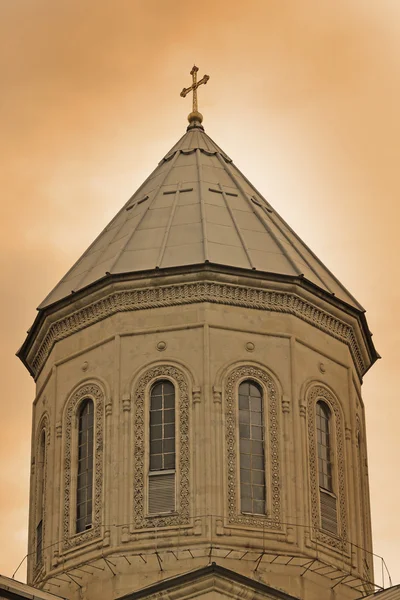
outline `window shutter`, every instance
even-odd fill
[[[164,473],[166,474],[149,475],[149,514],[171,513],[175,511],[175,473]]]
[[[335,496],[326,492],[322,489],[320,489],[320,501],[321,523],[321,528],[333,534],[337,535],[338,531],[337,524],[337,501]]]

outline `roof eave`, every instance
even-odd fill
[[[32,376],[35,376],[27,361],[27,357],[38,332],[48,315],[82,299],[90,293],[97,291],[114,282],[137,280],[150,278],[154,281],[168,276],[199,272],[221,273],[254,279],[259,279],[298,285],[313,294],[357,319],[359,323],[369,355],[370,363],[365,372],[380,358],[375,348],[365,315],[364,309],[360,310],[343,300],[321,288],[301,275],[297,276],[252,270],[206,262],[198,264],[139,271],[117,274],[108,274],[76,292],[72,292],[67,298],[63,298],[52,303],[43,308],[39,308],[33,324],[29,330],[26,338],[21,347],[16,354]]]

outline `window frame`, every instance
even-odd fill
[[[93,527],[94,506],[94,502],[95,466],[96,451],[95,446],[95,433],[96,429],[95,416],[96,408],[94,400],[89,396],[87,396],[82,398],[77,407],[75,419],[76,420],[75,453],[75,466],[76,470],[75,477],[75,483],[74,522],[74,534],[77,535],[90,531]],[[88,405],[91,405],[92,409],[92,420],[91,427],[86,429],[88,434],[90,428],[92,431],[91,477],[92,479],[90,504],[92,505],[90,517],[90,523],[85,525],[84,529],[78,529],[78,522],[80,519],[78,516],[78,506],[85,503],[78,503],[79,482],[79,478],[81,474],[79,470],[80,466],[79,449],[79,445],[80,423],[83,412]],[[89,502],[87,499],[85,505]],[[87,489],[87,485],[84,487]]]
[[[180,412],[180,394],[178,382],[168,375],[161,374],[151,380],[146,387],[145,398],[145,420],[144,424],[145,438],[145,457],[144,472],[145,476],[144,489],[145,493],[144,514],[144,519],[154,519],[179,515],[179,506],[180,496],[179,492],[180,470],[180,443],[179,434]],[[150,470],[150,418],[151,396],[152,389],[159,383],[164,381],[173,384],[175,395],[174,401],[175,409],[175,469]],[[174,475],[174,510],[162,512],[150,512],[149,502],[150,496],[150,478],[163,475]]]
[[[48,458],[47,446],[49,442],[49,436],[48,417],[46,413],[42,418],[38,428],[35,465],[35,490],[34,533],[33,531],[35,552],[34,559],[34,572],[37,573],[43,565],[44,561],[44,547],[45,525],[46,499],[47,473],[47,456]]]
[[[336,497],[335,486],[335,479],[334,475],[335,471],[334,450],[333,448],[334,438],[333,431],[332,431],[334,422],[333,419],[333,414],[330,406],[324,399],[318,398],[315,407],[316,439],[317,461],[318,483],[319,488],[328,493]],[[322,485],[320,476],[321,472],[319,466],[319,460],[323,460],[327,466],[327,473],[326,475],[330,483],[329,487]],[[318,409],[319,405],[324,413],[325,410],[325,415],[321,417],[327,421],[327,431],[324,431],[318,427]],[[320,431],[328,436],[328,444],[322,444],[318,439],[318,432]],[[321,447],[325,448],[328,455],[328,459],[322,459],[319,455],[319,448]]]
[[[267,445],[268,435],[266,419],[266,393],[264,387],[259,380],[253,377],[246,377],[238,381],[236,397],[237,425],[238,470],[238,501],[240,509],[240,514],[251,516],[258,518],[265,518],[268,514],[268,488],[267,483],[268,479],[267,474]],[[242,477],[241,473],[242,469],[241,455],[240,414],[240,387],[246,383],[252,384],[259,390],[261,398],[261,424],[263,435],[262,444],[263,442],[263,452],[264,496],[263,500],[264,504],[264,512],[260,513],[251,511],[243,510],[242,501]],[[253,438],[249,438],[250,443]],[[252,473],[252,469],[248,469]]]

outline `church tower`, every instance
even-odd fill
[[[198,80],[196,67],[192,68],[193,84],[180,95],[193,91],[194,103],[186,133],[38,308],[38,315],[18,354],[37,383],[33,412],[28,583],[72,600],[113,600],[120,597],[207,595],[237,597],[250,594],[271,598],[314,600],[356,599],[374,588],[362,378],[377,358],[362,307],[292,230],[205,131],[197,107],[197,87],[209,77]],[[210,572],[214,583],[203,584]]]

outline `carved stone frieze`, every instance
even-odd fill
[[[189,406],[189,386],[186,376],[179,368],[169,365],[160,365],[150,369],[141,376],[134,391],[134,504],[133,508],[134,514],[134,527],[138,529],[152,527],[159,527],[190,524],[190,457],[189,424],[190,415]],[[147,395],[150,383],[165,377],[173,382],[177,391],[178,407],[178,424],[179,429],[177,449],[179,454],[178,458],[177,479],[177,513],[172,515],[153,517],[146,516],[145,495],[145,478],[147,474],[145,470],[145,451],[149,433],[145,429],[145,411],[149,409],[149,399]]]
[[[279,459],[280,454],[278,402],[276,386],[271,377],[263,369],[253,366],[241,366],[234,369],[226,379],[225,392],[226,429],[225,431],[227,459],[228,516],[229,522],[246,526],[251,526],[276,530],[282,528],[280,468]],[[267,396],[265,400],[265,411],[268,421],[267,433],[269,437],[268,449],[266,458],[268,466],[266,477],[267,486],[271,491],[271,506],[267,508],[267,516],[255,517],[240,513],[240,503],[237,497],[238,483],[237,479],[239,455],[237,447],[238,412],[238,386],[240,381],[248,378],[261,382],[267,391]]]
[[[63,541],[63,549],[67,550],[97,538],[101,536],[102,510],[103,463],[104,401],[104,395],[102,390],[96,383],[89,383],[79,388],[70,399],[66,408],[65,421],[64,480]],[[72,483],[72,476],[75,471],[72,461],[77,457],[77,451],[72,446],[73,440],[77,440],[75,435],[77,424],[77,412],[79,405],[86,397],[93,400],[95,408],[94,461],[93,515],[91,528],[78,534],[71,533],[75,520],[73,512],[75,505],[75,499],[70,496],[74,487]]]
[[[44,338],[32,357],[27,358],[35,377],[40,373],[54,344],[70,335],[119,312],[140,310],[144,309],[202,302],[209,302],[285,313],[294,315],[346,344],[349,348],[360,377],[365,372],[366,366],[353,327],[322,309],[291,292],[277,292],[258,288],[206,281],[115,292],[54,322],[47,331]]]
[[[311,513],[314,538],[332,548],[343,552],[347,552],[348,525],[345,490],[345,471],[343,421],[340,408],[335,397],[326,387],[317,384],[312,386],[308,394],[307,403],[308,436],[309,450],[310,487],[311,497]],[[336,452],[336,467],[338,487],[337,491],[338,509],[338,536],[330,535],[320,530],[320,509],[318,475],[316,428],[316,404],[319,399],[326,401],[333,411],[334,417],[334,432]]]

